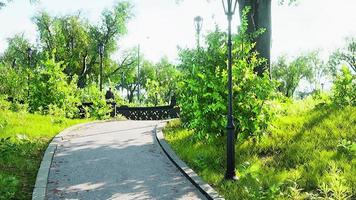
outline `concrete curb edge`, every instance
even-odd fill
[[[63,140],[62,136],[76,129],[78,129],[84,126],[102,122],[103,121],[95,121],[91,122],[88,122],[75,125],[67,128],[62,131],[53,138],[49,144],[44,154],[38,171],[34,188],[32,194],[32,200],[45,200],[46,192],[47,188],[47,184],[49,173],[49,172],[53,157],[57,148],[58,143]]]
[[[224,198],[219,195],[212,187],[201,179],[192,169],[188,167],[186,163],[179,158],[171,148],[164,138],[162,130],[163,128],[166,124],[166,122],[162,122],[164,123],[160,123],[154,128],[155,137],[159,145],[162,149],[165,154],[182,173],[208,200],[224,200]]]

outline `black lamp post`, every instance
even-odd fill
[[[138,50],[137,54],[138,52],[137,63],[137,81],[138,91],[137,95],[138,101],[139,102],[141,103],[140,94],[140,45],[138,45]]]
[[[227,14],[228,24],[228,43],[227,41],[228,49],[228,94],[229,92],[228,99],[228,106],[227,125],[226,130],[227,128],[227,167],[226,171],[225,178],[229,180],[237,180],[235,169],[235,138],[234,134],[235,128],[233,120],[233,106],[232,102],[233,100],[232,95],[233,97],[232,90],[232,52],[231,29],[231,23],[232,17],[235,12],[237,4],[237,0],[222,0],[223,5],[226,16]]]
[[[202,27],[203,18],[199,16],[196,16],[194,19],[196,32],[197,34],[197,45],[199,51],[200,45],[200,34]]]
[[[27,80],[27,97],[29,100],[30,90],[30,71],[29,71],[31,67],[31,62],[33,51],[30,46],[29,48],[28,46],[27,50],[28,64]]]
[[[99,83],[100,91],[102,91],[102,86],[103,70],[103,59],[104,49],[104,45],[105,44],[101,43],[99,45],[100,64],[100,74]]]

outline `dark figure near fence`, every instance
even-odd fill
[[[109,102],[113,102],[115,98],[113,92],[112,93],[111,88],[108,88],[110,89],[106,92],[105,97],[106,100],[109,104]]]
[[[115,97],[110,87],[109,89],[106,93],[105,95],[106,103],[111,105],[112,110],[110,114],[111,117],[114,117],[116,114],[116,106]]]

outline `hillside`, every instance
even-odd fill
[[[314,199],[321,197],[335,199],[352,199],[356,197],[356,107],[347,107],[341,108],[325,104],[318,104],[311,99],[277,107],[278,114],[269,128],[268,132],[259,139],[243,141],[239,140],[236,146],[236,159],[239,181],[231,183],[223,180],[225,165],[225,138],[218,138],[208,144],[194,139],[194,132],[182,128],[179,121],[172,122],[165,130],[165,137],[180,157],[188,163],[203,179],[209,183],[227,199],[265,199],[303,199],[307,198]]]

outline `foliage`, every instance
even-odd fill
[[[329,76],[330,75],[330,71],[328,70],[328,66],[320,57],[320,53],[317,49],[316,51],[313,51],[308,54],[308,58],[312,69],[313,78],[312,81],[313,81],[315,85],[314,87],[314,91],[322,90],[324,88],[322,88],[324,83],[320,81],[323,79],[321,78],[325,78]]]
[[[355,106],[356,104],[356,75],[352,74],[350,70],[345,66],[341,69],[341,73],[338,73],[334,82],[333,91],[333,102],[338,105],[341,106],[345,106],[350,105]]]
[[[0,110],[0,192],[0,199],[30,199],[32,194],[32,190],[34,186],[37,173],[44,152],[51,139],[58,133],[65,128],[78,123],[82,123],[88,120],[72,120],[60,118],[53,116],[42,116],[42,115],[13,112],[4,110]]]
[[[28,48],[33,48],[27,38],[25,38],[24,34],[16,34],[12,37],[7,39],[8,45],[8,46],[5,51],[1,57],[2,62],[5,63],[13,69],[21,69],[23,70],[30,67],[29,65],[31,65],[34,63],[29,63],[29,55]],[[35,51],[32,56],[36,57],[36,55]]]
[[[109,118],[109,115],[111,111],[111,109],[110,105],[106,103],[105,97],[104,93],[100,91],[96,85],[92,83],[86,87],[80,90],[80,94],[81,102],[83,103],[87,103],[91,102],[94,104],[89,106],[84,106],[84,107],[86,111],[86,117],[88,118],[105,119]]]
[[[2,175],[0,172],[0,200],[6,200],[10,199],[14,197],[19,183],[18,179],[14,176],[8,175]],[[2,142],[0,138],[0,143]]]
[[[131,16],[131,5],[127,2],[119,2],[111,9],[107,9],[102,12],[101,21],[98,25],[88,24],[88,20],[82,18],[80,14],[57,17],[52,17],[46,12],[41,12],[33,17],[33,21],[36,25],[39,33],[40,46],[43,50],[40,54],[40,59],[47,56],[46,54],[50,55],[54,54],[54,58],[56,62],[65,61],[66,67],[65,72],[69,77],[78,76],[78,85],[82,87],[94,80],[97,80],[99,76],[99,62],[98,47],[101,42],[105,46],[103,59],[104,67],[104,75],[108,73],[115,64],[113,60],[111,60],[111,56],[117,49],[116,39],[126,33],[126,25]]]
[[[174,96],[178,89],[178,84],[181,74],[179,70],[174,66],[170,63],[167,58],[162,58],[160,62],[155,65],[153,69],[153,73],[146,81],[145,88],[147,91],[147,103],[155,105],[161,105],[163,104],[168,105],[170,102],[172,97]]]
[[[117,49],[117,39],[126,33],[126,25],[128,21],[132,16],[131,11],[132,7],[130,3],[125,1],[117,2],[111,9],[106,9],[102,12],[101,21],[96,24],[92,24],[86,19],[81,16],[80,13],[61,16],[52,16],[48,13],[44,11],[37,13],[32,19],[37,28],[39,37],[36,45],[31,44],[22,34],[18,34],[8,40],[9,44],[3,55],[0,56],[0,93],[14,100],[15,103],[11,104],[11,110],[25,109],[28,104],[30,112],[38,112],[44,114],[60,115],[71,118],[78,117],[79,112],[78,107],[81,103],[79,98],[84,99],[77,87],[83,88],[87,85],[91,85],[99,80],[99,65],[98,46],[100,43],[104,44],[103,69],[103,77],[104,85],[111,85],[116,86],[117,82],[112,83],[111,79],[116,79],[112,76],[108,76],[116,69],[116,63],[112,60],[111,56]],[[96,96],[90,97],[84,97],[98,100],[100,102],[94,102],[94,107],[90,109],[88,116],[102,118],[106,118],[108,108],[104,102],[105,100],[97,92],[89,91]],[[32,54],[29,53],[28,48],[33,49]],[[88,86],[87,90],[93,90],[92,86]],[[93,111],[96,107],[100,110]]]
[[[0,64],[0,93],[2,94],[6,94],[6,95],[18,100],[24,100],[27,96],[27,90],[28,92],[27,83],[28,82],[27,77],[28,71],[25,69],[17,69],[19,70],[6,66],[4,66]]]
[[[346,47],[337,50],[331,54],[329,60],[328,65],[329,63],[329,69],[334,76],[338,75],[337,74],[338,68],[341,64],[346,65],[350,68],[351,68],[353,72],[356,72],[356,38],[352,37],[346,39]]]
[[[11,104],[10,102],[6,100],[6,96],[4,95],[0,95],[0,110],[9,110],[9,109],[11,105]]]
[[[342,108],[317,100],[309,98],[293,103],[275,104],[274,107],[279,107],[278,117],[272,123],[268,130],[268,134],[264,135],[258,140],[238,140],[236,146],[236,168],[239,178],[236,182],[224,181],[226,157],[225,150],[226,149],[225,138],[217,138],[208,144],[194,139],[196,131],[183,128],[178,121],[170,122],[164,131],[165,138],[181,158],[206,181],[228,200],[241,199],[354,199],[356,195],[355,165],[356,161],[356,131],[355,127],[356,111],[355,107],[349,106]]]
[[[77,107],[79,103],[79,99],[77,93],[76,80],[75,76],[71,81],[68,80],[66,75],[62,72],[65,66],[60,63],[55,62],[54,59],[49,59],[43,62],[42,62],[40,66],[35,69],[36,76],[31,77],[29,103],[30,111],[34,112],[39,111],[45,114],[49,112],[49,108],[54,106],[62,110],[66,117],[72,118],[78,116],[79,111]]]
[[[299,83],[302,79],[306,79],[310,81],[313,79],[313,69],[310,62],[310,58],[306,55],[300,55],[290,62],[288,62],[286,56],[282,56],[278,58],[277,62],[272,65],[272,77],[280,83],[279,87],[279,91],[283,93],[286,97],[292,97]]]
[[[163,99],[161,95],[161,87],[159,86],[159,82],[155,80],[148,79],[146,84],[148,89],[147,96],[147,101],[151,103],[155,106],[162,104],[163,104]]]
[[[225,129],[227,109],[227,83],[226,56],[227,48],[225,44],[226,35],[218,29],[206,36],[206,48],[200,48],[196,50],[185,49],[180,51],[181,68],[185,72],[182,78],[182,82],[180,86],[180,96],[178,100],[181,110],[181,118],[185,127],[196,130],[197,136],[199,138],[222,135]],[[234,98],[233,96],[234,115],[237,128],[236,132],[245,138],[254,135],[259,135],[266,127],[270,119],[271,115],[268,109],[268,101],[273,94],[274,87],[274,83],[270,81],[268,75],[258,76],[254,73],[255,66],[259,65],[264,61],[257,58],[257,54],[252,51],[253,45],[248,42],[245,34],[246,24],[245,22],[239,34],[234,36],[233,55],[234,59],[233,64],[233,86]]]

